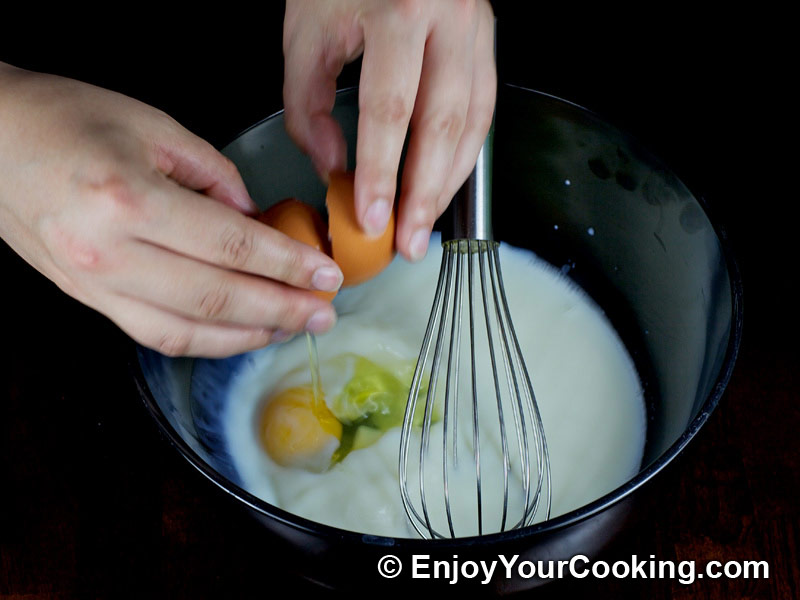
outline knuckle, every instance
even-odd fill
[[[438,208],[437,203],[441,190],[437,189],[431,189],[424,193],[416,194],[408,199],[407,205],[409,208],[407,216],[408,222],[414,223],[418,226],[427,226],[431,224],[435,221],[437,215],[435,214]]]
[[[291,331],[298,331],[303,329],[308,318],[308,311],[306,302],[299,301],[286,293],[274,305],[274,312],[275,326],[281,329]]]
[[[222,167],[224,171],[229,178],[239,178],[239,172],[238,168],[234,162],[229,158],[225,155],[219,154],[222,160]]]
[[[273,278],[292,285],[303,285],[310,281],[311,276],[309,269],[305,263],[306,249],[298,242],[288,239],[286,245],[281,253],[280,260],[276,260],[273,266]]]
[[[108,172],[88,180],[85,185],[88,194],[101,202],[103,207],[110,212],[114,218],[126,221],[139,220],[145,217],[145,195],[135,187],[130,179],[117,170],[113,169]]]
[[[373,98],[369,98],[363,102],[363,106],[360,109],[372,119],[381,125],[394,126],[404,125],[408,121],[412,108],[408,100],[400,94],[396,92],[391,92]]]
[[[71,266],[79,270],[88,271],[100,271],[103,263],[100,252],[90,243],[82,240],[72,240],[65,252],[65,258]]]
[[[288,104],[285,111],[284,126],[290,138],[298,142],[303,140],[303,133],[302,120],[300,116],[294,108],[290,108]]]
[[[306,264],[305,257],[305,253],[291,252],[287,257],[284,267],[285,271],[284,275],[285,279],[295,284],[305,283],[310,280],[311,274]]]
[[[182,356],[188,354],[191,348],[193,336],[190,330],[178,332],[176,331],[162,333],[157,339],[155,349],[162,354],[172,357]]]
[[[171,116],[163,110],[159,109],[153,108],[149,113],[154,122],[157,127],[161,127],[172,130],[179,129],[181,128],[180,124]]]
[[[104,195],[112,204],[112,206],[117,207],[126,211],[130,208],[135,208],[140,200],[140,196],[134,192],[131,185],[124,178],[117,176],[112,176],[101,184],[100,188]]]
[[[107,262],[95,243],[61,224],[48,222],[42,224],[41,230],[43,239],[48,249],[56,261],[72,269],[84,271],[98,271]]]
[[[468,124],[465,118],[465,129],[471,133],[476,132],[480,135],[481,141],[486,136],[491,126],[494,116],[495,96],[491,96],[476,102],[474,108],[470,106],[470,118]]]
[[[220,159],[219,168],[223,181],[231,183],[238,182],[243,182],[238,168],[234,162],[229,158],[219,153],[216,149],[209,145],[210,156],[214,159]]]
[[[232,303],[233,294],[230,288],[225,284],[221,284],[205,291],[199,296],[197,303],[197,311],[201,317],[214,320],[226,315]]]
[[[224,264],[233,268],[242,268],[247,265],[253,252],[254,244],[253,233],[240,224],[232,223],[225,227],[221,235],[220,242],[220,246],[221,258]]]
[[[393,5],[398,14],[402,16],[403,18],[411,20],[419,18],[426,4],[427,0],[395,0]]]
[[[478,7],[477,0],[453,0],[454,6],[453,14],[466,23],[472,22],[476,18]]]
[[[494,102],[489,103],[487,102],[485,106],[480,109],[475,120],[475,126],[480,133],[485,137],[491,126],[494,114]]]
[[[465,111],[450,110],[439,114],[429,119],[424,128],[428,130],[436,137],[442,137],[450,141],[457,141],[461,136],[465,126],[466,120],[466,116]]]

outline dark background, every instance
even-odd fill
[[[658,517],[624,533],[603,558],[610,560],[635,554],[675,560],[769,560],[769,581],[700,581],[689,587],[676,582],[595,580],[558,583],[539,593],[543,598],[566,594],[640,598],[800,598],[797,429],[800,423],[794,290],[797,193],[791,184],[792,169],[783,153],[794,114],[780,86],[781,52],[755,14],[705,16],[652,5],[641,14],[523,14],[516,3],[498,4],[498,61],[501,80],[539,89],[584,105],[631,133],[662,158],[708,203],[713,220],[725,226],[744,277],[744,339],[733,378],[719,407],[678,463],[662,477],[663,504],[655,509]],[[128,339],[103,317],[65,296],[3,245],[0,254],[5,319],[0,364],[0,598],[261,597],[276,581],[313,594],[316,588],[288,574],[261,531],[163,441],[139,400],[124,361]],[[163,109],[194,132],[220,146],[249,125],[282,108],[281,2],[254,14],[197,14],[190,25],[184,19],[121,14],[98,25],[78,27],[70,20],[56,33],[28,27],[16,42],[0,41],[0,59],[15,65],[68,76],[120,91]],[[347,67],[341,86],[358,82],[357,64]]]

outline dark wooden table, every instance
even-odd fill
[[[715,49],[734,38],[708,39],[702,22],[676,33],[629,32],[623,27],[574,42],[580,56],[563,54],[541,23],[529,30],[510,19],[498,26],[507,43],[498,49],[501,68],[512,80],[575,100],[631,130],[693,180],[704,182],[711,204],[728,228],[744,274],[745,336],[734,374],[717,411],[662,483],[665,491],[653,518],[623,533],[601,558],[610,561],[635,555],[677,560],[767,560],[771,569],[769,580],[701,580],[686,586],[675,581],[592,579],[559,582],[534,594],[541,597],[678,598],[800,598],[800,486],[798,353],[793,280],[797,274],[793,226],[782,211],[796,200],[796,192],[783,189],[783,171],[759,130],[781,131],[783,117],[778,106],[763,107],[741,89],[762,84],[745,51],[730,50],[723,61]],[[261,531],[163,441],[137,395],[123,359],[127,340],[106,319],[68,298],[3,246],[0,250],[4,322],[0,374],[0,598],[266,598],[273,585],[311,595],[330,595],[290,573],[303,567],[283,564]],[[82,78],[129,93],[167,110],[195,131],[218,143],[280,106],[280,11],[274,9],[266,33],[233,52],[209,43],[180,59],[180,45],[154,49],[144,59],[120,52],[100,61],[95,53],[77,47],[52,55],[21,45],[0,59]],[[261,57],[258,83],[252,77],[253,62],[238,59],[258,52]],[[252,41],[255,27],[237,33]],[[163,51],[175,60],[157,60]],[[544,57],[533,66],[531,56]]]

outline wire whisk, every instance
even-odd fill
[[[530,526],[540,509],[549,518],[551,497],[549,456],[542,421],[531,381],[513,324],[501,272],[499,243],[493,240],[491,222],[491,159],[493,131],[490,131],[479,155],[475,169],[453,202],[453,230],[442,237],[443,255],[432,308],[411,385],[401,433],[399,457],[399,479],[402,502],[412,526],[422,538],[465,537]]]

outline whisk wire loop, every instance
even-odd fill
[[[399,470],[401,497],[411,524],[421,537],[438,538],[475,535],[529,526],[543,505],[549,518],[550,496],[549,458],[543,427],[530,378],[511,319],[500,266],[498,243],[491,240],[460,239],[445,241],[435,296],[411,385],[401,433]],[[501,451],[501,464],[495,467],[481,454],[485,443],[491,443]],[[482,382],[482,368],[491,367],[491,379]],[[460,404],[471,400],[471,412],[462,414]],[[441,449],[442,456],[432,460],[434,444]],[[471,526],[463,517],[474,510]],[[473,501],[469,500],[468,489],[473,488]],[[411,490],[409,481],[418,484]]]
[[[537,461],[537,486],[532,500],[526,490],[526,505],[527,509],[522,526],[530,524],[538,510],[543,491],[545,495],[545,519],[549,519],[552,499],[549,453],[547,445],[543,423],[536,399],[534,390],[512,321],[499,262],[499,253],[495,250],[494,259],[496,267],[497,283],[504,316],[508,327],[508,338],[513,343],[515,371],[521,374],[523,381],[522,389],[525,397],[521,399],[532,412],[532,418],[535,453]],[[523,419],[523,428],[524,451],[525,462],[529,459],[527,438]],[[530,469],[526,466],[524,470],[527,477],[530,473]]]

